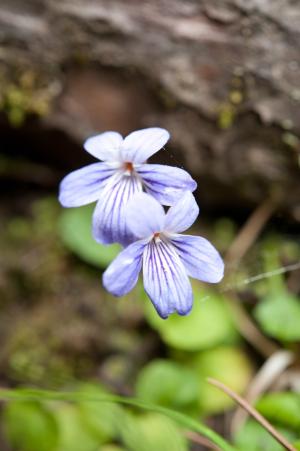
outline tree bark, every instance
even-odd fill
[[[223,208],[252,206],[259,203],[268,196],[275,197],[283,208],[296,220],[300,220],[299,154],[300,150],[300,8],[298,0],[137,0],[96,0],[90,1],[68,0],[3,0],[0,12],[0,74],[2,81],[2,109],[9,113],[12,107],[6,91],[12,87],[29,95],[30,99],[24,107],[26,114],[35,113],[43,115],[41,122],[43,129],[59,129],[79,143],[90,133],[112,128],[126,133],[135,128],[157,125],[168,128],[172,136],[168,153],[161,153],[160,161],[185,166],[199,182],[198,198],[205,206]]]

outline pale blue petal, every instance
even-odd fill
[[[102,191],[93,216],[93,235],[95,240],[103,244],[108,244],[118,242],[124,246],[133,241],[134,237],[132,233],[128,229],[125,222],[125,213],[128,202],[134,194],[142,190],[142,185],[140,181],[136,176],[130,175],[126,175],[121,171],[119,171],[111,178]]]
[[[130,231],[138,238],[145,238],[163,230],[165,222],[165,213],[163,208],[160,203],[156,201],[153,197],[145,193],[142,192],[135,195],[128,204],[126,211],[126,223]]]
[[[109,266],[103,274],[103,285],[107,290],[116,296],[123,296],[133,289],[137,282],[142,263],[142,256],[145,246],[145,241],[141,240],[142,241],[137,241],[123,250]]]
[[[65,207],[77,207],[91,203],[99,199],[101,191],[110,178],[116,171],[116,169],[108,164],[104,163],[95,163],[72,172],[65,177],[60,184],[59,191],[59,202]]]
[[[136,131],[130,134],[125,138],[121,147],[122,151],[122,157],[123,161],[138,163],[143,163],[151,156],[160,150],[166,143],[169,139],[170,136],[167,130],[161,128],[155,127],[157,128],[149,128]]]
[[[136,168],[137,171],[142,178],[146,191],[153,196],[163,205],[172,205],[178,201],[182,195],[184,191],[195,191],[197,184],[185,170],[175,167],[152,164],[143,164]]]
[[[224,263],[219,253],[209,241],[201,237],[185,235],[172,235],[172,243],[176,248],[189,276],[205,282],[216,283],[220,282],[222,280],[224,273]]]
[[[188,191],[182,195],[180,199],[175,205],[170,207],[166,215],[165,231],[179,233],[184,231],[188,229],[195,221],[199,213],[199,208],[192,193]]]
[[[84,146],[85,150],[92,155],[97,158],[104,161],[121,161],[120,156],[120,148],[123,141],[123,137],[119,133],[110,131],[100,134],[96,135],[89,138],[85,141]]]
[[[171,244],[160,240],[155,242],[153,239],[145,248],[143,258],[143,279],[145,289],[159,315],[163,318],[167,318],[172,313],[176,311],[181,315],[185,315],[189,313],[192,307],[193,299],[192,288],[184,267],[175,249]]]

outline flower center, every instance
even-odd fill
[[[134,169],[133,164],[132,162],[124,162],[123,167],[125,171],[126,172],[131,174],[132,173]]]
[[[160,238],[161,232],[156,232],[154,233],[153,234],[153,240],[155,243],[159,243],[161,240],[161,236]]]

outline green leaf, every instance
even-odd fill
[[[293,443],[293,445],[296,449],[296,450],[300,451],[300,440],[297,440],[297,441]]]
[[[199,385],[199,401],[201,409],[205,413],[218,413],[232,406],[233,402],[229,396],[207,382],[208,377],[214,378],[222,382],[238,393],[242,393],[247,387],[252,375],[252,370],[250,362],[246,356],[239,348],[229,347],[219,347],[212,350],[205,351],[196,356],[192,363],[196,370],[198,375]]]
[[[152,403],[162,405],[168,407],[176,407],[181,410],[193,408],[197,404],[198,392],[198,382],[196,376],[192,371],[181,365],[167,360],[157,359],[145,366],[139,373],[136,386],[136,392],[138,397]]]
[[[254,421],[255,420],[249,419],[243,426],[236,435],[235,439],[235,443],[238,448],[243,451],[283,451],[286,449],[276,441],[261,425]],[[296,438],[293,433],[285,429],[277,428],[280,433],[284,436],[291,442]]]
[[[147,318],[152,326],[158,331],[163,341],[170,346],[180,350],[193,351],[204,349],[235,339],[237,334],[226,306],[223,299],[219,295],[212,292],[201,291],[195,283],[194,290],[194,303],[193,308],[190,314],[184,317],[174,314],[170,316],[167,320],[162,320],[157,314],[148,301],[146,304],[146,312]]]
[[[62,211],[59,223],[59,234],[62,241],[68,249],[84,261],[97,267],[106,268],[121,250],[121,245],[116,244],[106,246],[98,243],[92,238],[91,230],[92,218],[92,214],[94,209],[94,205],[89,205],[83,207],[66,209]]]
[[[120,419],[122,414],[122,410],[120,406],[109,403],[99,403],[82,401],[78,403],[78,407],[81,417],[83,423],[98,440],[102,443],[110,441],[117,436]],[[93,384],[84,384],[80,389],[80,393],[85,394],[91,397],[99,397],[109,394],[106,390],[99,385]]]
[[[264,331],[269,335],[285,342],[300,340],[300,301],[296,297],[291,295],[283,290],[282,290],[262,300],[257,306],[254,311],[254,316]]]
[[[64,403],[65,404],[60,405],[56,412],[56,416],[59,427],[59,439],[58,450],[69,451],[93,451],[100,448],[101,440],[95,438],[85,426],[77,406]]]
[[[101,451],[126,451],[125,448],[123,448],[114,444],[107,444],[101,447]]]
[[[58,428],[54,417],[50,411],[46,407],[35,401],[19,401],[8,404],[4,409],[3,416],[5,430],[7,434],[10,443],[19,450],[24,451],[53,451],[56,447],[58,439]]]
[[[188,451],[187,441],[182,435],[173,421],[166,417],[156,413],[147,413],[139,416],[127,413],[126,417],[124,417],[121,427],[121,435],[126,448],[131,451],[163,451],[167,450],[178,451]]]
[[[289,392],[278,392],[276,393],[270,393],[263,396],[256,404],[256,408],[267,418],[271,421],[278,424],[292,428],[299,431],[300,427],[300,394]]]

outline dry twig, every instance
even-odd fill
[[[226,263],[236,263],[241,260],[251,246],[253,244],[263,228],[273,214],[276,208],[277,203],[271,199],[267,199],[254,211],[246,222],[230,247],[226,254],[225,259]]]
[[[250,415],[266,429],[285,449],[289,451],[296,451],[293,445],[288,442],[261,414],[244,399],[239,395],[232,390],[221,382],[212,378],[208,378],[207,381],[214,386],[220,389],[247,411]]]
[[[263,365],[252,380],[248,388],[245,400],[251,404],[253,404],[259,396],[267,390],[277,379],[292,362],[294,360],[294,356],[291,352],[284,350],[280,350],[273,354]],[[233,436],[241,427],[241,426],[247,417],[247,412],[239,406],[233,416],[231,423],[231,432]]]
[[[205,437],[201,436],[201,435],[196,433],[192,431],[185,431],[185,435],[189,440],[193,442],[201,445],[206,447],[211,450],[218,451],[220,451],[220,448]]]

